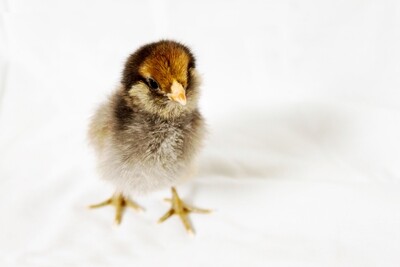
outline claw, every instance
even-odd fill
[[[91,205],[90,204],[89,208],[97,208],[105,206],[110,205],[112,201],[111,197],[110,199],[108,199],[100,203]]]
[[[122,216],[126,206],[128,206],[138,211],[143,211],[143,209],[139,205],[125,197],[121,194],[115,194],[115,195],[108,199],[98,204],[90,205],[89,208],[98,208],[110,205],[114,206],[116,210],[115,216],[115,220],[116,224],[120,224],[122,220]]]
[[[127,198],[126,197],[125,201],[127,205],[128,206],[134,209],[139,212],[143,212],[144,210],[143,208],[136,203]]]
[[[163,200],[171,203],[172,207],[159,219],[158,223],[162,223],[173,215],[175,214],[178,215],[182,222],[187,232],[192,235],[194,234],[194,230],[190,223],[188,216],[188,214],[192,212],[195,213],[201,213],[203,214],[211,212],[210,210],[197,208],[188,205],[183,202],[180,198],[175,188],[173,187],[171,188],[172,194],[172,199],[167,198]]]
[[[190,206],[186,205],[184,205],[185,209],[190,212],[205,214],[210,213],[213,211],[208,209],[203,209]]]
[[[173,215],[174,213],[173,209],[171,209],[165,213],[159,220],[158,223],[162,223],[163,222]]]

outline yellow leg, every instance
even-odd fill
[[[143,211],[143,209],[139,205],[125,197],[121,194],[115,194],[110,198],[98,204],[95,204],[88,207],[91,208],[98,208],[110,205],[115,206],[116,210],[115,221],[118,224],[120,224],[122,219],[122,215],[126,206],[130,207],[138,211]]]
[[[171,202],[171,208],[159,219],[158,223],[162,223],[170,217],[175,214],[179,216],[186,230],[189,234],[194,234],[194,232],[193,228],[190,223],[188,218],[188,214],[192,212],[195,213],[207,213],[212,212],[209,210],[196,208],[188,205],[186,204],[182,201],[177,193],[176,189],[173,187],[171,188],[172,194],[172,199],[165,199],[166,201]]]

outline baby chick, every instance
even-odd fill
[[[195,68],[195,59],[189,48],[175,41],[163,40],[142,46],[128,58],[123,71],[121,85],[109,99],[99,107],[92,119],[89,129],[89,139],[97,154],[99,172],[102,178],[114,184],[116,190],[114,195],[109,199],[99,204],[90,206],[94,208],[110,205],[116,206],[116,222],[120,224],[123,210],[127,205],[140,211],[141,207],[127,197],[133,195],[139,195],[168,187],[172,189],[171,207],[165,215],[160,218],[159,222],[163,222],[174,214],[178,214],[187,231],[194,233],[186,215],[191,212],[205,213],[209,211],[192,207],[184,203],[179,197],[174,187],[190,176],[193,166],[194,159],[201,145],[205,130],[203,119],[198,109],[199,85],[199,78]]]

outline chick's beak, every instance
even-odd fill
[[[182,85],[178,82],[174,80],[171,86],[171,93],[168,94],[168,98],[179,103],[184,106],[185,104],[186,106],[186,98],[185,91]]]

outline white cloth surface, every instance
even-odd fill
[[[126,0],[52,1],[2,0],[0,6],[0,266],[338,266],[400,266],[400,1],[180,1],[176,0],[130,1]],[[134,199],[147,209],[142,215],[128,209],[120,226],[113,226],[114,211],[111,207],[90,211],[87,206],[111,196],[113,188],[99,180],[94,167],[94,156],[85,139],[89,118],[96,107],[118,84],[125,58],[140,45],[161,38],[178,39],[193,48],[203,79],[201,109],[208,122],[209,136],[199,160],[198,173],[193,180],[178,188],[179,195],[190,204],[215,210],[211,215],[190,215],[197,234],[194,238],[187,236],[178,218],[173,218],[158,226],[155,221],[169,208],[161,199],[170,195],[169,189]]]

